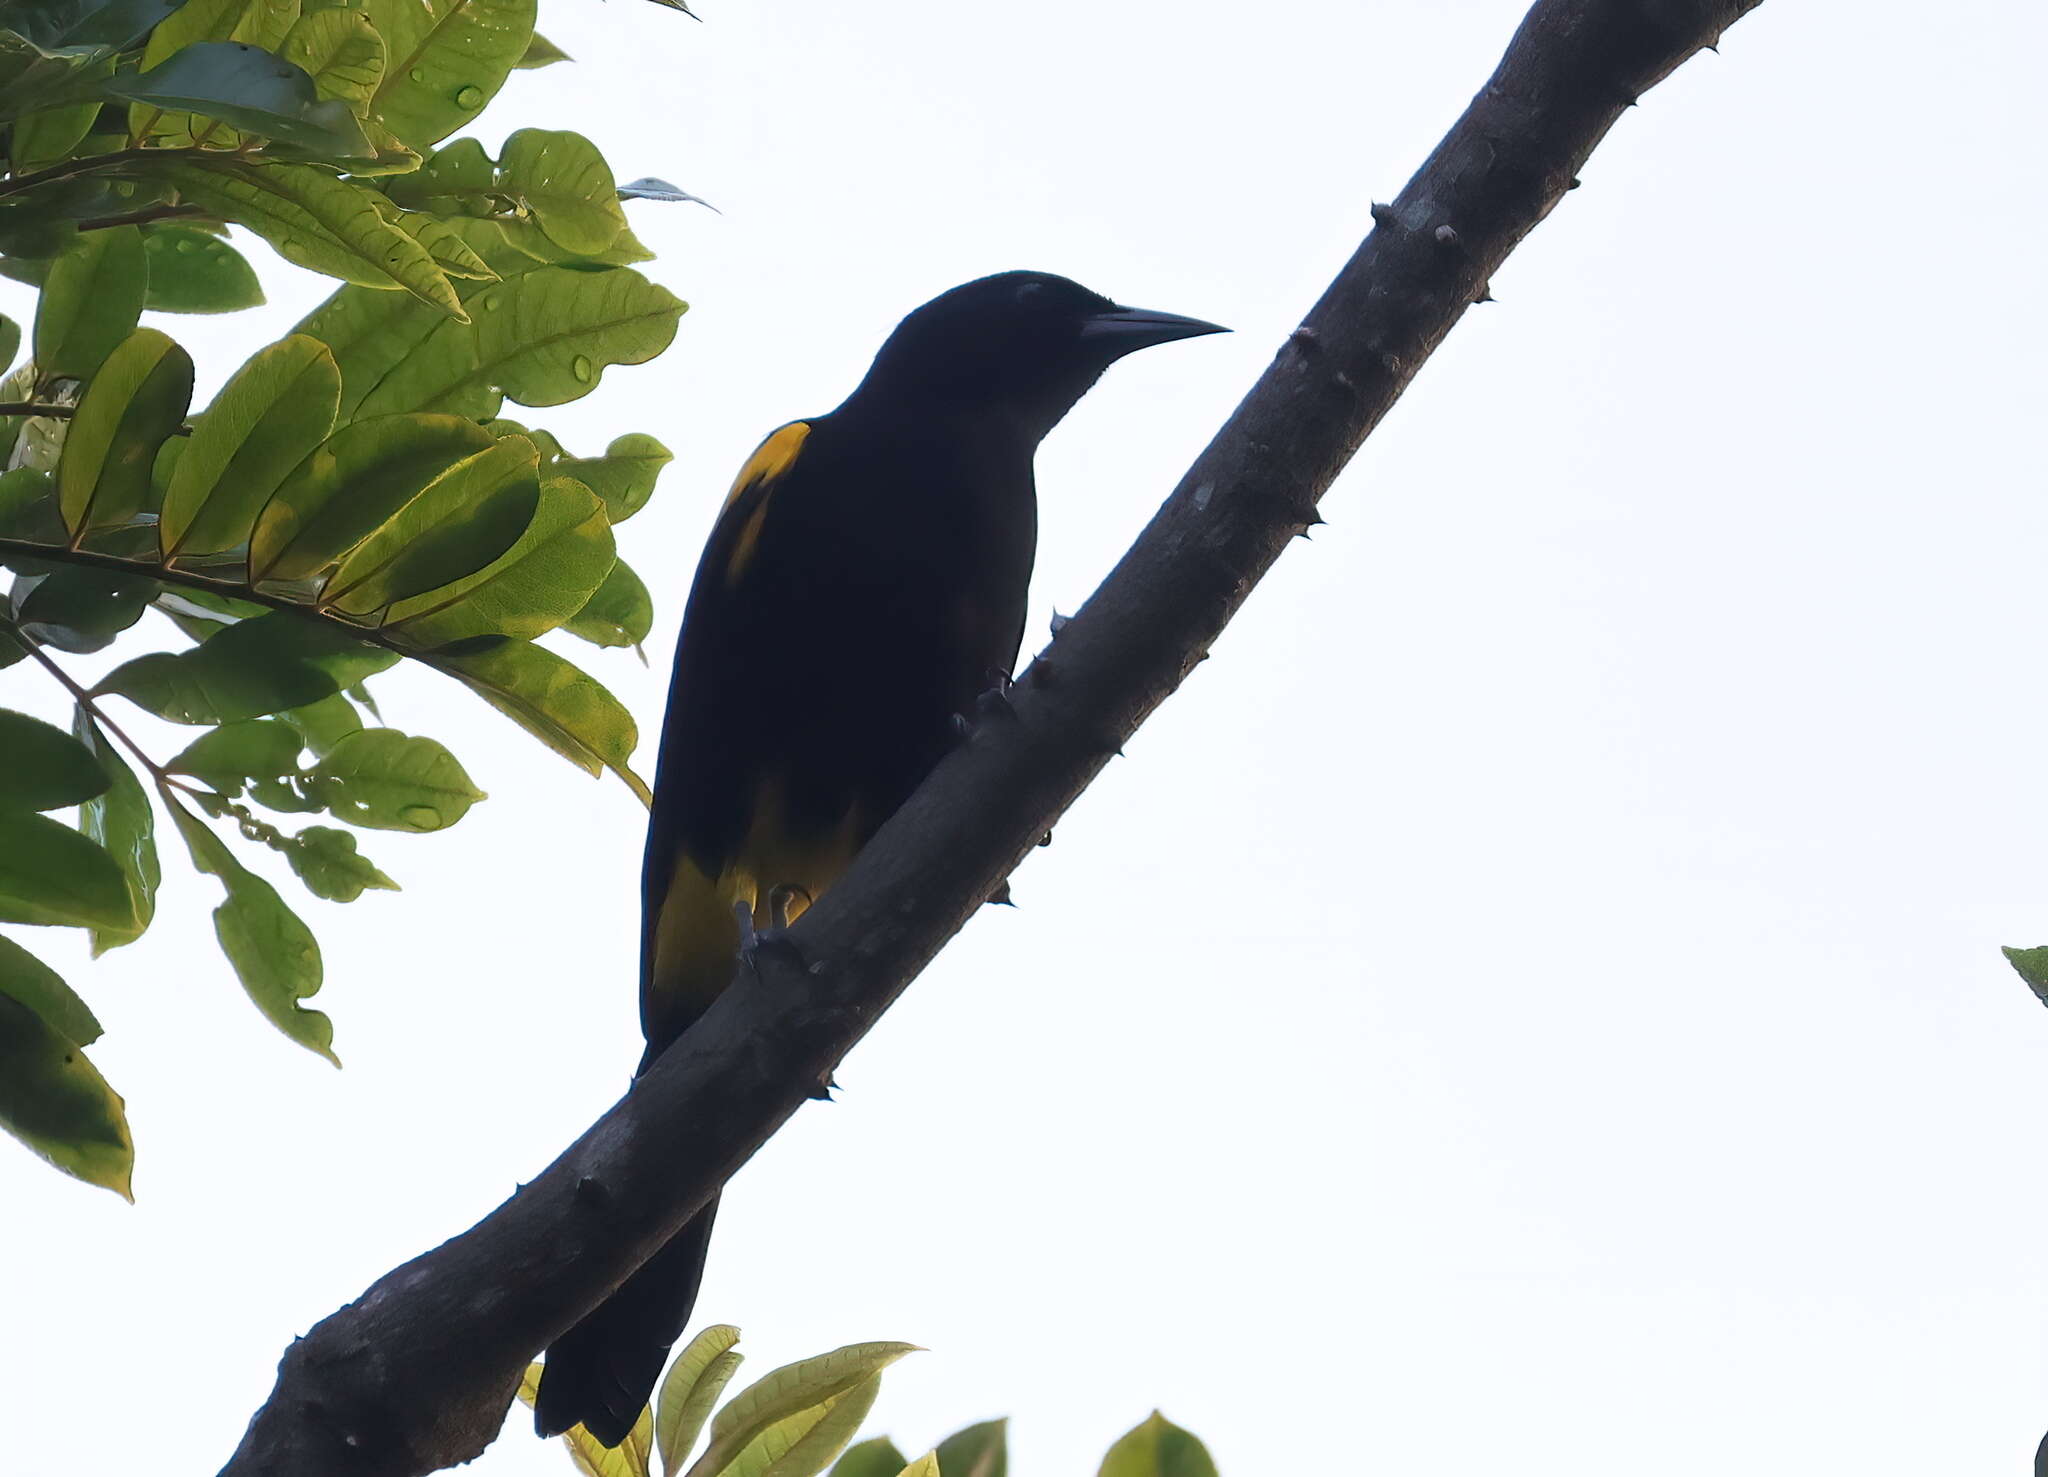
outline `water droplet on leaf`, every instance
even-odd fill
[[[414,68],[408,74],[411,81],[415,83],[422,83],[426,80],[424,72],[420,69]]]
[[[484,100],[484,95],[481,89],[472,85],[461,87],[455,95],[456,103],[466,109],[475,109],[481,106]]]
[[[420,805],[411,805],[400,808],[399,818],[408,825],[417,830],[426,831],[439,829],[442,825],[442,819],[439,812],[432,807]]]
[[[579,354],[572,361],[571,368],[574,378],[581,383],[590,383],[594,373],[594,366],[589,358]]]

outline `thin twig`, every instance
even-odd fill
[[[0,416],[15,417],[44,417],[66,419],[76,417],[79,406],[26,401],[22,402],[0,402]],[[188,437],[193,433],[193,427],[188,424],[182,424],[174,429],[174,434]]]
[[[158,764],[99,706],[91,693],[73,678],[48,654],[41,643],[30,637],[15,618],[0,613],[0,626],[69,693],[76,705],[116,738],[152,776],[158,785],[189,789]],[[193,794],[206,793],[192,789]]]

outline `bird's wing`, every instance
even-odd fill
[[[761,782],[759,744],[752,728],[761,717],[749,691],[760,667],[742,632],[751,592],[745,588],[772,499],[794,469],[812,426],[797,420],[770,433],[743,466],[708,537],[689,598],[670,691],[643,867],[642,1014],[651,1058],[704,1009],[729,980],[738,940],[733,904],[751,896],[752,880],[734,874],[730,865],[743,844]]]

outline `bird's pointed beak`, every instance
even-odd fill
[[[1108,349],[1118,356],[1149,347],[1183,339],[1231,331],[1214,323],[1171,313],[1119,306],[1092,315],[1082,322],[1081,333],[1082,342]]]

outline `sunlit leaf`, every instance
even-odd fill
[[[179,723],[219,723],[269,715],[310,704],[395,663],[398,655],[365,643],[328,624],[280,611],[225,627],[193,649],[180,653],[151,653],[127,661],[102,680],[94,692],[120,695],[162,718]]]
[[[358,827],[416,832],[438,831],[458,822],[473,804],[485,798],[445,747],[431,738],[410,736],[390,728],[365,728],[342,739],[305,774],[304,788],[338,818]]]
[[[385,39],[390,62],[371,102],[370,114],[416,149],[436,143],[470,122],[499,90],[532,41],[535,0],[365,0],[363,8]]]
[[[123,929],[132,921],[127,885],[119,867],[107,851],[73,828],[41,815],[24,811],[0,810],[0,922]]]
[[[343,6],[307,9],[285,37],[279,54],[309,74],[320,96],[341,101],[357,114],[366,113],[387,66],[386,43],[364,12]]]
[[[603,250],[627,227],[611,171],[595,144],[573,132],[527,128],[516,131],[505,142],[498,161],[499,186],[524,204],[548,237],[566,249],[583,255]]]
[[[898,1477],[943,1477],[936,1450],[927,1453],[904,1467]]]
[[[604,581],[615,559],[613,536],[597,497],[571,479],[553,479],[541,487],[539,506],[516,543],[491,566],[416,599],[400,601],[389,611],[391,633],[421,647],[436,647],[481,636],[537,637],[576,615]],[[519,445],[523,438],[509,438],[508,444]]]
[[[450,466],[495,444],[494,438],[478,424],[455,416],[407,415],[360,421],[340,429],[288,476],[259,515],[250,539],[250,578],[257,580],[297,580],[317,576],[372,534]]]
[[[662,1381],[653,1405],[655,1438],[665,1477],[676,1477],[695,1445],[720,1395],[744,1358],[734,1350],[741,1331],[733,1325],[717,1324],[701,1330],[675,1358]]]
[[[474,649],[431,654],[428,663],[455,677],[554,750],[593,775],[608,767],[623,779],[644,804],[651,802],[651,790],[628,766],[638,735],[632,716],[604,686],[572,664],[531,642],[490,638]]]
[[[776,1369],[726,1403],[711,1423],[711,1444],[691,1469],[691,1477],[711,1477],[740,1471],[732,1464],[760,1442],[778,1448],[770,1459],[783,1455],[796,1441],[803,1440],[833,1404],[865,1388],[867,1402],[873,1402],[873,1382],[884,1368],[918,1348],[906,1343],[880,1342],[851,1345]],[[812,1471],[821,1470],[854,1433],[849,1426],[838,1444]],[[816,1413],[801,1431],[782,1423]],[[766,1463],[748,1469],[748,1477],[766,1469]]]
[[[621,523],[641,509],[650,498],[661,470],[673,460],[673,455],[657,438],[637,432],[615,437],[601,457],[565,458],[554,467],[555,473],[577,479],[603,499],[610,522]]]
[[[615,560],[604,581],[563,628],[577,637],[603,647],[636,646],[646,639],[653,622],[652,597],[638,575],[622,560]]]
[[[45,811],[82,803],[106,791],[111,781],[90,750],[60,728],[23,713],[0,708],[0,754],[6,757],[0,765],[0,809]]]
[[[214,911],[217,938],[246,992],[266,1018],[289,1038],[340,1066],[331,1048],[332,1021],[323,1013],[299,1003],[317,993],[322,983],[322,959],[311,932],[268,883],[241,865],[218,834],[179,804],[170,808],[196,868],[221,879],[227,897]]]
[[[1113,1444],[1100,1467],[1098,1477],[1217,1477],[1215,1465],[1201,1441],[1156,1412]]]
[[[154,838],[154,814],[148,795],[137,776],[81,706],[74,710],[73,733],[92,753],[112,782],[106,791],[80,807],[80,832],[103,847],[121,870],[129,901],[129,915],[121,926],[100,926],[92,930],[92,945],[95,955],[138,939],[153,920],[155,894],[161,880],[161,869]]]
[[[69,249],[51,263],[39,298],[34,331],[34,359],[43,374],[83,379],[92,375],[112,352],[135,331],[143,305],[148,270],[140,231],[134,226],[117,226],[82,234]]]
[[[475,415],[495,415],[495,406],[482,397],[498,390],[521,404],[544,407],[577,399],[594,389],[607,365],[644,363],[669,347],[685,305],[666,290],[629,269],[592,272],[545,266],[485,287],[472,300],[474,367],[463,368],[461,355],[439,352],[439,342],[460,336],[441,327],[425,340],[422,349],[442,359],[440,381],[408,390],[420,408]]]
[[[311,166],[288,164],[250,165],[227,156],[166,165],[163,174],[188,200],[263,237],[289,262],[357,284],[378,288],[401,288],[456,320],[466,317],[456,291],[426,248],[403,231],[387,222],[369,190]]]
[[[349,553],[338,565],[323,591],[322,600],[350,613],[365,614],[478,573],[512,549],[535,518],[540,495],[537,453],[529,440],[508,436],[445,470]]]
[[[443,315],[405,294],[348,286],[341,288],[293,330],[327,343],[341,372],[342,389],[339,422],[355,421],[364,400],[403,367],[445,320]],[[475,364],[474,332],[466,332],[444,341],[457,362],[432,376],[433,384],[463,377]],[[373,409],[370,414],[416,411],[424,396],[408,397],[386,393],[379,400],[390,409]]]
[[[144,309],[185,314],[222,314],[262,305],[266,301],[259,280],[250,265],[230,244],[207,232],[172,222],[152,226],[143,234],[149,280]]]
[[[871,1409],[880,1389],[880,1373],[875,1371],[849,1387],[837,1389],[803,1405],[747,1436],[719,1433],[719,1422],[714,1419],[712,1444],[690,1469],[690,1477],[816,1477],[844,1450]],[[745,1400],[748,1392],[743,1392],[733,1405]]]
[[[0,937],[0,1125],[60,1171],[130,1198],[133,1149],[122,1100],[84,1056],[83,1044],[35,1005],[61,991],[92,1026],[88,1041],[97,1035],[97,1022],[55,974],[12,941]],[[76,1023],[76,1013],[63,1011]]]
[[[340,391],[339,371],[325,344],[296,334],[255,354],[232,378],[201,417],[169,480],[159,521],[160,546],[166,560],[234,548],[248,540],[258,515],[289,473],[325,440],[334,422]]]
[[[357,851],[357,839],[352,833],[329,827],[311,826],[297,833],[284,848],[284,856],[294,872],[313,894],[326,900],[345,903],[355,901],[365,889],[400,890],[397,884]]]
[[[667,203],[699,203],[716,212],[717,208],[708,201],[689,193],[661,178],[649,176],[636,179],[618,187],[617,192],[620,199],[646,200]]]
[[[190,403],[195,369],[188,354],[169,337],[154,329],[139,328],[115,348],[92,376],[77,409],[56,470],[60,505],[74,542],[92,530],[124,524],[147,504],[155,452],[181,425]]]

